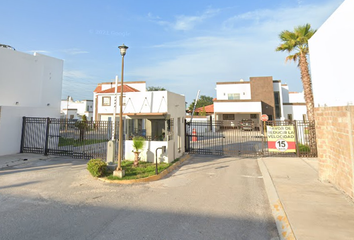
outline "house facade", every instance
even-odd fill
[[[62,84],[63,68],[63,61],[55,58],[36,53],[32,55],[24,53],[8,48],[0,48],[0,128],[0,155],[4,155],[18,153],[20,149],[22,122],[22,117],[46,117],[59,118],[60,114],[60,104]]]
[[[77,120],[81,120],[83,115],[85,115],[87,119],[87,120],[92,121],[93,119],[93,100],[89,100],[75,101],[72,97],[68,96],[68,98],[64,100],[61,100],[61,104],[60,117],[64,119],[73,120],[73,119]]]
[[[146,82],[126,82],[123,86],[123,105],[124,137],[125,141],[124,154],[125,159],[130,160],[134,160],[133,145],[133,136],[142,136],[147,140],[144,149],[140,155],[142,161],[147,161],[152,162],[156,161],[156,149],[165,146],[167,150],[165,154],[158,153],[157,162],[171,162],[177,158],[182,156],[184,152],[184,132],[185,110],[185,97],[168,91],[146,91]],[[119,110],[120,112],[119,99],[121,88],[118,84],[117,93],[117,100],[115,100],[115,83],[102,83],[98,85],[94,92],[94,118],[98,121],[113,121],[114,109],[116,107],[116,121],[119,122]]]
[[[280,80],[275,80],[271,77],[251,77],[250,81],[228,82],[216,82],[216,98],[214,101],[214,119],[217,121],[223,121],[224,126],[234,127],[243,119],[251,119],[254,123],[255,129],[259,129],[261,122],[260,118],[262,114],[267,114],[270,120],[302,120],[306,119],[306,106],[303,98],[303,94],[299,93],[289,92],[289,88],[286,84],[282,84]]]
[[[330,182],[353,199],[354,199],[354,122],[354,96],[352,87],[353,83],[352,71],[353,67],[352,52],[354,55],[354,48],[348,47],[353,42],[354,34],[353,16],[354,0],[345,0],[339,7],[323,24],[309,41],[311,70],[315,108],[316,134],[318,153],[319,179]]]

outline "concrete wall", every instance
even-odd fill
[[[315,106],[321,105],[334,106],[342,106],[354,103],[354,96],[352,87],[353,81],[353,64],[352,57],[354,54],[354,49],[352,45],[354,37],[354,13],[353,15],[354,4],[354,0],[345,0],[342,4],[327,20],[318,30],[315,34],[309,41],[311,69]]]
[[[59,118],[59,112],[57,108],[51,107],[36,108],[28,107],[17,107],[1,106],[0,109],[0,156],[5,155],[12,154],[20,152],[20,148],[22,128],[22,116],[31,117],[46,117]]]
[[[4,48],[0,48],[0,106],[1,110],[0,121],[0,155],[14,154],[20,152],[20,145],[22,125],[22,117],[51,117],[60,118],[60,108],[63,68],[63,61],[58,59],[39,54],[32,55]]]
[[[236,102],[232,101],[228,102],[218,102],[218,100],[214,102],[214,109],[215,113],[262,113],[261,103],[259,102]]]
[[[339,107],[320,107],[315,109],[316,127],[318,153],[319,165],[319,178],[323,181],[329,181],[347,194],[352,198],[354,198],[354,137],[354,106],[343,106]]]
[[[236,93],[240,94],[240,99],[243,100],[247,100],[251,99],[251,92],[250,83],[248,82],[221,82],[216,84],[216,96],[218,100],[228,100],[228,94]]]
[[[4,48],[0,48],[0,101],[0,106],[12,106],[45,107],[49,104],[50,106],[55,107],[59,110],[60,106],[62,83],[63,61],[58,59],[39,54],[32,55]]]
[[[168,148],[168,142],[164,141],[146,141],[144,147],[139,156],[141,161],[154,162],[156,162],[156,149],[160,147],[165,146]],[[133,161],[135,157],[134,152],[133,145],[133,141],[131,140],[126,140],[125,143],[125,160],[128,160]],[[168,156],[168,152],[162,153],[163,152],[159,149],[157,153],[157,159],[158,163],[161,162],[171,162],[175,159],[169,159]]]
[[[170,115],[170,119],[173,119],[174,124],[173,125],[173,137],[168,143],[168,156],[169,162],[172,162],[173,160],[182,156],[185,150],[185,97],[181,95],[171,92],[167,92],[168,100],[168,112]]]

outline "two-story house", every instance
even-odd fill
[[[261,123],[260,118],[261,114],[267,114],[270,120],[283,120],[287,119],[292,120],[303,120],[306,116],[306,108],[304,99],[302,94],[294,93],[289,92],[288,86],[286,84],[282,84],[280,80],[275,80],[271,77],[251,77],[249,82],[242,80],[238,82],[216,82],[216,93],[217,97],[214,101],[214,117],[216,121],[223,121],[224,126],[235,126],[243,119],[251,119],[255,124],[255,128],[258,129]]]
[[[147,140],[144,151],[140,154],[141,160],[145,161],[154,162],[156,149],[165,145],[168,151],[157,159],[160,161],[171,162],[184,154],[184,140],[185,100],[185,96],[167,91],[146,91],[146,82],[140,81],[138,82],[125,82],[123,86],[123,105],[124,137],[125,141],[124,154],[125,159],[134,159],[132,138],[138,135],[143,136]],[[116,112],[116,122],[119,123],[119,113],[120,109],[119,100],[120,93],[122,89],[120,83],[117,87],[117,96],[115,97],[115,82],[99,83],[94,92],[94,119],[97,121],[113,121],[114,107]]]

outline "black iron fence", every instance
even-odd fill
[[[236,123],[232,126],[223,124],[223,121],[195,121],[191,123],[186,123],[186,151],[192,153],[235,156],[287,156],[310,157],[317,157],[317,152],[315,126],[315,122],[305,121],[270,121],[262,123],[262,126],[256,127],[252,124]]]
[[[107,150],[107,143],[112,137],[113,126],[112,122],[102,121],[78,121],[62,119],[46,118],[23,117],[21,148],[21,153],[35,153],[69,156],[76,158],[82,158],[86,159],[93,158],[105,158]],[[117,139],[119,135],[119,123],[116,123],[115,130],[115,139]],[[116,140],[116,150],[118,146],[118,144]]]

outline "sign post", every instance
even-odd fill
[[[266,123],[264,122],[268,121],[268,115],[264,114],[261,116],[261,120],[263,123],[263,129],[264,127],[263,131],[264,129],[263,134],[266,135],[266,130],[265,132],[266,128]]]

